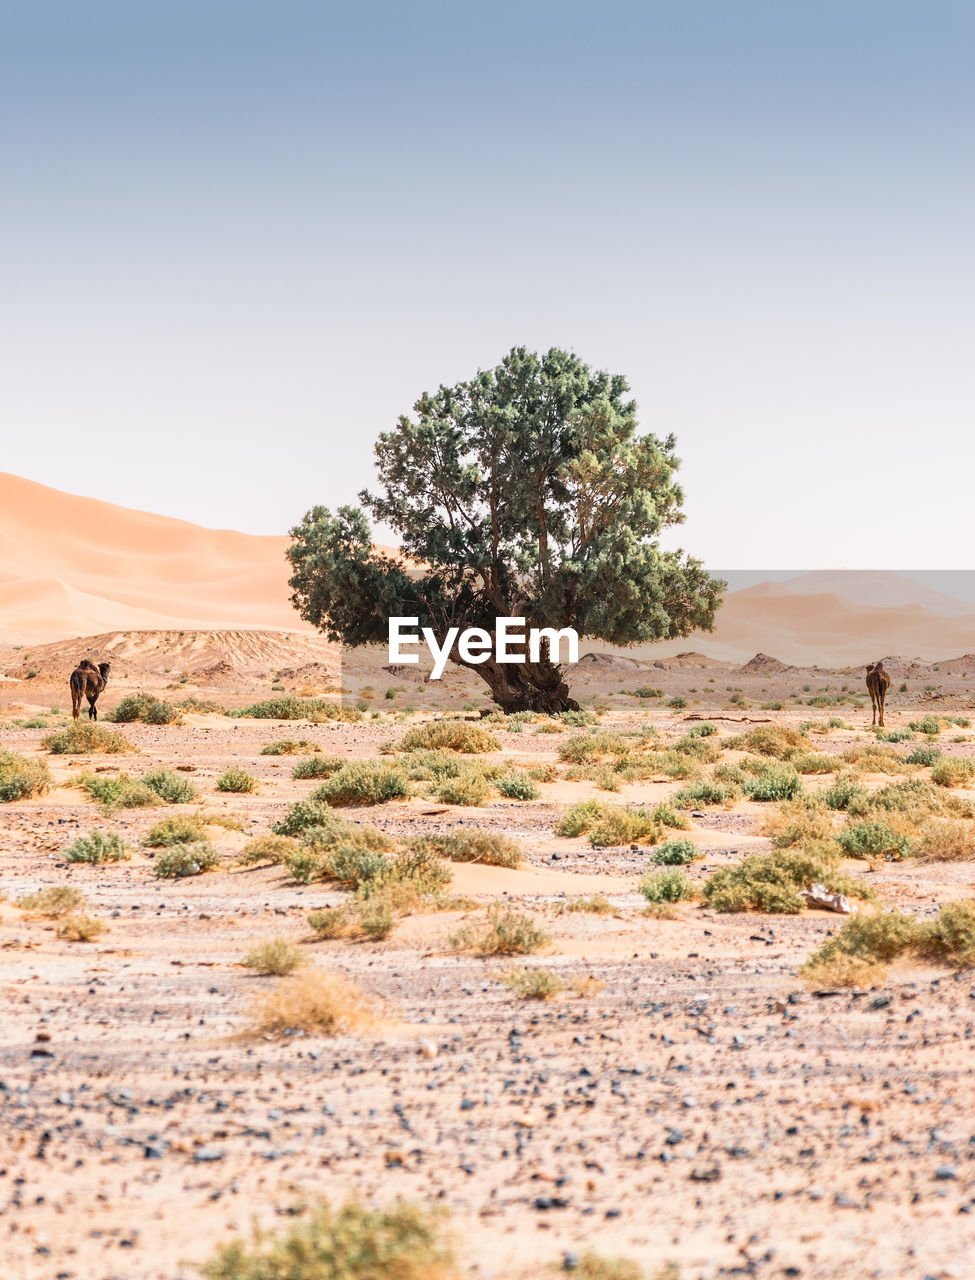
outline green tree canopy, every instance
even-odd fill
[[[375,449],[381,491],[359,495],[365,509],[397,532],[405,562],[375,551],[367,516],[360,507],[313,508],[291,532],[292,600],[302,617],[347,645],[387,642],[389,616],[414,616],[442,642],[450,626],[483,628],[491,633],[499,616],[524,616],[528,627],[573,627],[581,634],[621,646],[683,636],[697,629],[711,630],[723,586],[682,551],[662,551],[658,542],[661,530],[684,521],[674,438],[637,433],[636,408],[624,377],[593,371],[573,354],[554,349],[541,356],[516,347],[494,369],[419,398],[412,417],[402,416],[393,430],[380,436]],[[504,711],[569,709],[572,703],[561,666],[544,656],[538,663],[473,665]]]

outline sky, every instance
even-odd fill
[[[644,430],[677,435],[687,522],[666,538],[716,567],[969,568],[973,463],[975,8],[966,2],[685,0],[673,3],[557,0],[429,3],[172,0],[38,0],[0,9],[0,280],[0,469],[67,490],[216,527],[283,533],[315,502],[335,508],[373,482],[372,443],[425,391],[494,365],[511,346],[563,347],[630,380]]]

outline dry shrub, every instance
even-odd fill
[[[805,962],[800,971],[803,982],[811,990],[819,990],[840,988],[857,989],[867,989],[882,982],[887,973],[887,967],[884,963],[863,957],[838,953],[827,959],[815,958]]]
[[[265,834],[248,841],[238,855],[238,861],[243,865],[252,865],[263,863],[280,864],[286,862],[288,858],[300,852],[303,847],[301,841],[293,837],[269,834]]]
[[[165,847],[203,838],[204,824],[198,815],[179,814],[162,820],[154,825],[143,839],[142,844],[147,847]]]
[[[483,924],[479,926],[465,926],[454,934],[448,941],[454,951],[473,951],[481,955],[502,955],[531,954],[549,941],[548,935],[535,924],[531,917],[496,903],[491,907]]]
[[[876,744],[849,747],[841,757],[846,763],[855,764],[860,771],[866,773],[880,773],[895,775],[905,772],[906,767],[902,756],[892,749],[880,747]]]
[[[953,861],[971,858],[975,852],[975,833],[971,824],[958,821],[933,819],[921,825],[912,847],[912,856],[925,861]]]
[[[750,751],[763,756],[775,757],[782,760],[790,759],[795,753],[808,749],[809,743],[804,734],[792,727],[773,725],[761,725],[741,734],[727,739],[724,744],[728,748]]]
[[[636,810],[614,806],[606,806],[599,820],[589,831],[589,842],[596,848],[621,846],[633,843],[655,844],[663,837],[663,827],[648,810],[640,809]]]
[[[49,769],[44,761],[30,758],[15,752],[3,750],[0,753],[0,803],[30,798],[48,792],[53,781]]]
[[[245,956],[241,962],[243,966],[252,969],[259,974],[267,976],[285,976],[305,963],[305,954],[288,939],[276,938],[263,941],[251,949]]]
[[[931,767],[931,781],[941,787],[949,788],[967,785],[975,774],[975,761],[962,757],[941,756]]]
[[[337,1035],[344,1032],[367,1029],[376,1023],[375,1003],[357,986],[339,975],[327,973],[317,968],[307,968],[283,978],[271,991],[256,1002],[252,1011],[254,1032],[268,1036],[279,1036],[290,1030],[302,1030],[310,1034]]]
[[[296,755],[317,752],[321,750],[320,744],[308,739],[279,739],[266,744],[261,750],[260,754],[272,756],[277,755]]]
[[[590,895],[563,899],[554,903],[554,910],[556,914],[576,913],[597,914],[611,914],[615,911],[608,899],[602,895]]]
[[[569,838],[576,837],[586,832],[599,821],[603,810],[603,804],[593,800],[578,802],[564,810],[553,832],[556,836]]]
[[[922,925],[918,950],[924,957],[962,968],[970,967],[975,961],[975,898],[943,905],[936,918]]]
[[[68,885],[56,885],[23,896],[14,903],[18,908],[49,918],[58,918],[72,912],[80,911],[86,904],[86,899],[78,889]]]
[[[807,801],[784,801],[777,811],[765,816],[760,832],[771,839],[774,848],[792,848],[802,846],[813,840],[830,840],[833,833],[833,820],[830,813]]]
[[[495,736],[477,725],[464,721],[442,720],[414,727],[407,732],[398,744],[398,750],[406,752],[429,749],[443,749],[468,754],[478,754],[500,750],[502,745]]]
[[[475,863],[512,868],[517,867],[522,861],[521,849],[515,841],[497,832],[459,828],[447,833],[430,833],[416,837],[411,843],[411,848],[428,849],[452,862]]]
[[[569,988],[575,996],[582,998],[594,996],[604,989],[605,982],[590,975],[575,975],[569,979]]]
[[[810,752],[795,754],[789,761],[799,774],[828,774],[834,772],[838,766],[838,759],[832,755]]]
[[[522,999],[549,1000],[565,991],[565,983],[557,974],[548,968],[524,966],[510,969],[500,976],[499,981],[517,996]]]
[[[66,940],[80,942],[88,942],[105,932],[107,927],[104,921],[85,913],[70,913],[62,917],[57,932],[58,937]]]
[[[803,977],[816,972],[818,966],[840,957],[853,957],[872,962],[887,963],[899,956],[910,953],[954,967],[968,967],[975,963],[975,900],[968,899],[944,905],[933,920],[921,921],[898,910],[871,917],[854,917],[833,937],[827,940],[809,959],[800,971]]]
[[[285,1231],[272,1236],[256,1233],[251,1244],[241,1240],[222,1245],[202,1269],[207,1280],[455,1280],[458,1274],[452,1247],[444,1238],[441,1215],[401,1201],[387,1209],[371,1209],[356,1201],[350,1201],[336,1211],[324,1204],[314,1208],[309,1218],[292,1223]],[[630,1280],[629,1276],[593,1276],[589,1280]]]
[[[120,733],[88,720],[80,720],[65,728],[47,735],[42,740],[42,745],[53,754],[87,754],[102,753],[115,754],[135,751],[134,746]]]

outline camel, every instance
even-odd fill
[[[107,685],[110,664],[106,662],[96,665],[87,659],[82,659],[71,675],[69,680],[72,702],[72,716],[76,721],[79,717],[82,698],[87,698],[89,709],[88,713],[89,719],[97,720],[96,702],[99,695]]]
[[[866,684],[871,697],[873,712],[872,724],[877,724],[877,713],[879,708],[879,727],[884,728],[884,710],[886,694],[890,684],[890,676],[884,669],[882,659],[866,667]]]

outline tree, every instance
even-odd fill
[[[422,397],[375,448],[381,494],[360,493],[362,505],[400,535],[403,560],[375,551],[366,515],[360,507],[313,508],[291,532],[292,601],[303,618],[349,646],[387,642],[389,616],[412,616],[434,632],[440,645],[451,626],[483,628],[493,635],[497,617],[525,617],[527,627],[573,627],[582,635],[623,646],[711,630],[724,583],[710,578],[696,559],[658,547],[660,531],[684,520],[674,436],[637,435],[636,408],[624,377],[593,371],[571,353],[554,349],[541,356],[516,347],[494,369]],[[472,665],[504,712],[574,709],[562,668],[545,649],[537,663]],[[451,660],[463,664],[454,646]]]

